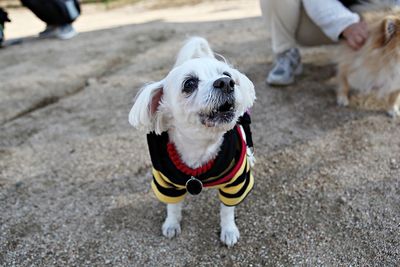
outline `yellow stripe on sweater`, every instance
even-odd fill
[[[250,172],[250,176],[247,178],[250,179],[249,183],[244,193],[238,197],[236,198],[232,198],[226,197],[221,194],[219,194],[219,198],[222,203],[228,206],[233,206],[237,205],[244,200],[244,199],[248,194],[250,192],[254,185],[254,178],[252,174]],[[222,189],[220,190],[227,193],[229,193]]]
[[[154,181],[152,181],[151,184],[151,186],[158,200],[164,203],[169,204],[175,204],[181,202],[185,197],[186,193],[181,196],[175,197],[173,197],[167,196],[161,193],[158,189]]]
[[[152,173],[155,178],[160,186],[164,187],[165,188],[172,188],[171,184],[177,188],[181,189],[185,188],[185,186],[179,185],[172,182],[162,173],[154,168],[153,167]]]

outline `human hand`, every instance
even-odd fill
[[[352,24],[345,29],[342,33],[343,37],[345,38],[346,42],[352,49],[357,50],[361,48],[363,46],[367,39],[369,35],[367,27],[367,24],[362,21],[357,23]]]

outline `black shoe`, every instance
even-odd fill
[[[0,8],[0,45],[1,45],[4,39],[4,26],[5,22],[9,22],[11,21],[8,16],[8,13],[3,10],[4,9]]]

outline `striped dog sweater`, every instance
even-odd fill
[[[223,142],[221,148],[210,169],[196,176],[195,179],[200,180],[205,188],[215,188],[219,190],[219,199],[224,205],[231,206],[235,206],[242,202],[251,190],[254,184],[254,180],[248,160],[246,150],[247,146],[244,138],[242,135],[241,125],[237,125],[235,128],[225,133]],[[147,140],[151,159],[153,166],[152,170],[153,178],[151,186],[157,198],[162,202],[169,204],[177,203],[183,200],[188,191],[186,185],[193,176],[183,172],[175,165],[168,152],[168,145],[169,141],[168,132],[163,132],[160,136],[152,132],[147,135]]]

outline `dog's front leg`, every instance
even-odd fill
[[[182,216],[182,202],[175,204],[167,204],[167,217],[162,226],[162,232],[165,237],[172,238],[179,235],[181,232],[180,223]]]
[[[343,70],[339,70],[338,77],[339,87],[337,90],[337,105],[345,107],[349,106],[349,98],[350,86],[346,75],[344,71]]]
[[[231,247],[236,244],[240,236],[239,230],[238,229],[235,223],[234,212],[235,207],[230,207],[225,205],[221,203],[220,217],[221,223],[221,241],[229,247]]]
[[[400,104],[400,90],[399,90],[390,94],[389,99],[389,109],[387,110],[387,114],[391,117],[395,117],[400,116],[400,112],[399,108]]]

